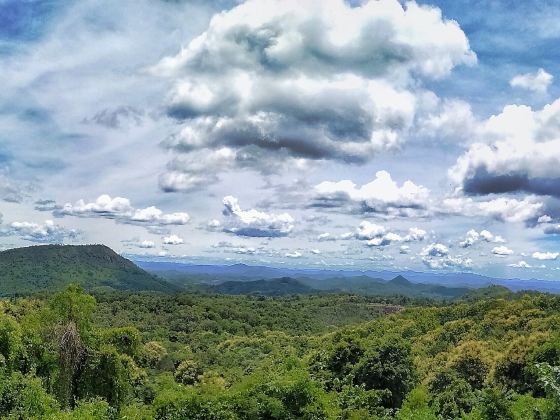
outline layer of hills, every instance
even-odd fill
[[[344,293],[367,295],[388,296],[398,295],[448,300],[476,295],[503,295],[511,292],[503,287],[483,288],[476,290],[466,287],[451,287],[435,284],[412,282],[400,275],[388,280],[362,275],[349,276],[327,271],[331,276],[309,276],[310,271],[302,271],[297,277],[287,276],[272,277],[279,271],[271,267],[256,271],[254,267],[238,265],[229,270],[224,266],[204,266],[205,273],[192,273],[183,271],[176,265],[164,265],[165,270],[152,270],[153,266],[144,264],[142,268],[103,245],[44,245],[0,251],[0,296],[20,295],[59,290],[69,283],[76,283],[91,291],[106,289],[133,291],[154,291],[168,293],[187,291],[217,294],[277,296],[303,294]]]
[[[82,245],[78,246],[62,245],[45,245],[11,249],[0,253],[0,295],[4,296],[58,290],[71,283],[81,284],[87,291],[107,287],[112,289],[138,291],[143,290],[151,290],[165,292],[171,292],[178,291],[177,287],[140,268],[129,260],[122,257],[109,248],[103,245]]]
[[[560,281],[533,279],[507,279],[487,276],[466,272],[424,272],[406,271],[331,269],[280,267],[272,267],[242,264],[222,265],[187,264],[175,262],[147,261],[136,261],[140,266],[148,271],[170,280],[178,284],[195,281],[207,283],[244,280],[273,279],[287,277],[300,279],[305,278],[320,280],[338,278],[338,279],[363,277],[370,279],[381,279],[388,281],[400,275],[414,283],[435,284],[449,287],[482,288],[494,285],[503,286],[513,291],[536,290],[543,292],[560,293]]]
[[[216,284],[199,284],[198,289],[208,292],[222,294],[266,295],[275,296],[291,294],[345,293],[365,295],[388,296],[400,295],[410,297],[419,297],[439,299],[453,299],[469,294],[473,290],[468,288],[455,288],[436,285],[412,283],[400,275],[389,281],[366,277],[324,279],[320,280],[305,278],[295,278],[286,277],[275,279],[240,281],[227,281]]]

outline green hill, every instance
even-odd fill
[[[78,246],[64,245],[45,245],[11,249],[0,253],[0,296],[10,296],[18,294],[28,294],[43,291],[61,290],[65,285],[72,283],[79,284],[88,290],[93,290],[106,287],[114,289],[135,291],[148,290],[167,292],[177,291],[176,287],[141,269],[130,261],[122,257],[109,248],[103,245],[82,245]]]
[[[307,294],[320,292],[312,288],[303,284],[298,280],[287,277],[277,279],[248,281],[229,281],[213,286],[209,286],[209,291],[220,294],[245,295],[265,295],[274,296],[298,294]]]
[[[417,298],[452,299],[460,297],[472,289],[457,287],[450,287],[434,284],[414,283],[400,275],[389,281],[365,276],[319,279],[298,279],[304,284],[315,289],[326,291],[333,291],[366,295],[385,296],[392,296],[399,295]]]

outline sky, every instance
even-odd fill
[[[283,0],[211,1],[195,0],[0,0],[0,245],[1,249],[49,243],[81,244],[102,243],[131,258],[194,263],[237,263],[318,268],[471,272],[500,277],[560,280],[560,2],[539,0],[511,1]]]

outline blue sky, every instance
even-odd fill
[[[439,1],[414,3],[385,0],[367,2],[321,1],[110,1],[0,0],[0,241],[3,248],[45,243],[104,243],[129,256],[170,260],[348,268],[468,271],[506,277],[557,279],[560,266],[560,91],[557,80],[559,72],[560,3],[548,1]]]

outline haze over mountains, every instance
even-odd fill
[[[7,250],[0,253],[0,295],[7,296],[59,290],[69,283],[76,283],[91,291],[107,288],[117,290],[173,293],[183,291],[217,294],[258,295],[276,296],[302,294],[344,293],[377,296],[403,296],[415,298],[454,299],[471,295],[475,293],[497,295],[520,290],[536,290],[558,292],[560,288],[556,283],[539,280],[509,280],[490,278],[467,273],[436,275],[430,273],[374,271],[354,271],[280,268],[239,264],[229,265],[193,265],[165,262],[153,262],[137,261],[138,265],[102,245],[46,245]]]
[[[560,282],[535,279],[528,280],[522,279],[506,279],[461,272],[445,273],[405,271],[347,270],[282,268],[241,264],[225,265],[208,265],[186,264],[174,262],[139,261],[135,261],[139,266],[148,271],[170,279],[178,279],[186,277],[207,282],[228,277],[240,280],[271,279],[284,277],[316,279],[349,278],[356,278],[363,277],[388,281],[398,276],[402,276],[413,283],[421,283],[441,285],[452,287],[477,288],[498,285],[506,287],[513,291],[528,290],[535,290],[554,293],[560,293]]]

